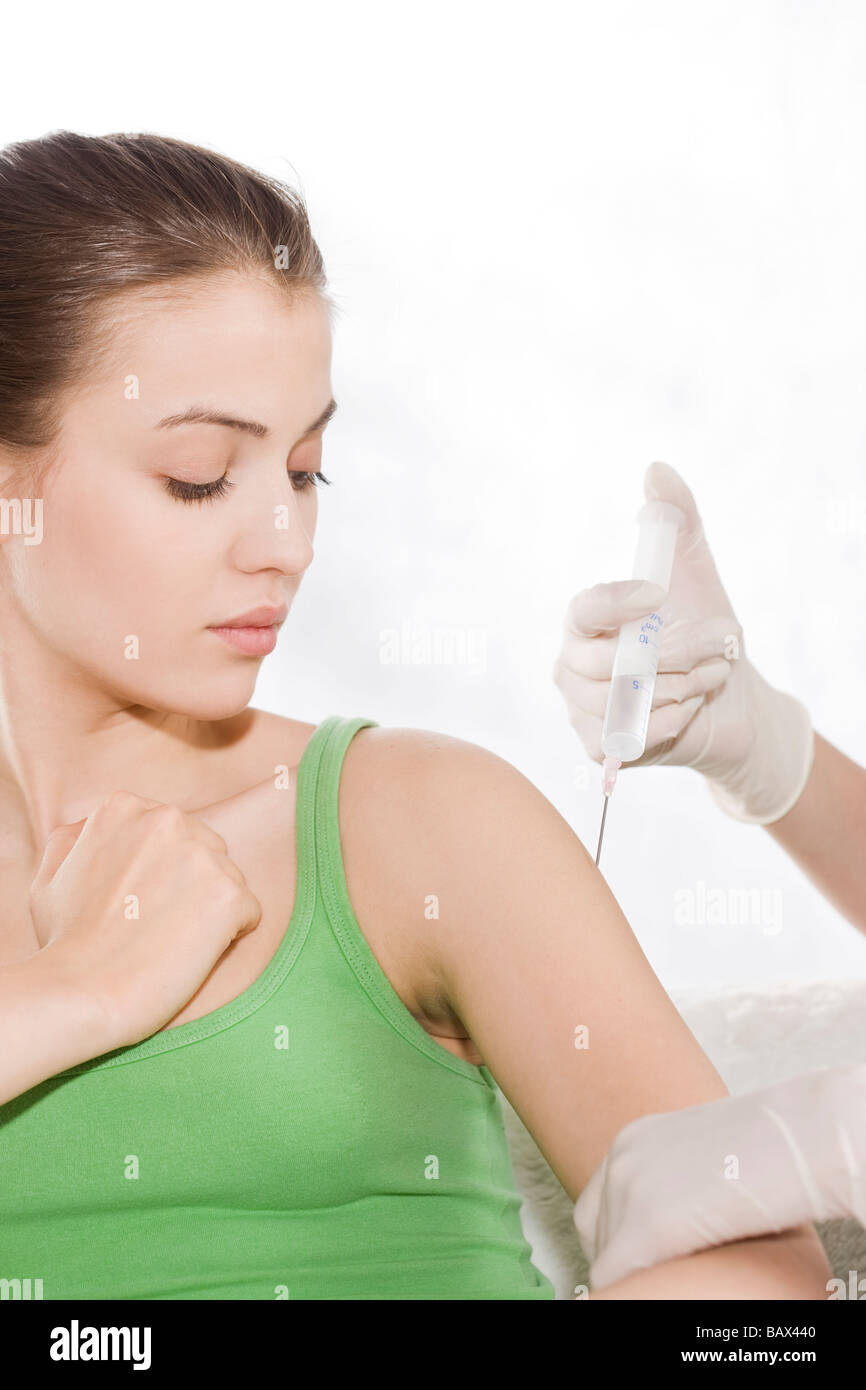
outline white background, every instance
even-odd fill
[[[672,464],[691,486],[753,661],[772,684],[800,695],[821,732],[854,759],[866,763],[864,627],[866,516],[864,137],[866,133],[866,8],[853,0],[658,0],[648,3],[368,3],[94,6],[16,17],[7,52],[1,143],[67,128],[93,134],[146,129],[207,145],[300,187],[340,306],[332,379],[341,409],[327,433],[315,557],[275,654],[264,663],[253,703],[316,723],[332,712],[445,732],[497,751],[542,789],[594,855],[601,805],[598,765],[589,763],[550,677],[566,606],[577,589],[630,575],[644,470],[656,458]],[[668,988],[866,974],[866,939],[829,906],[764,831],[725,820],[693,772],[654,767],[621,774],[609,812],[601,867],[655,969]],[[675,925],[674,893],[700,885],[782,892],[783,927]],[[484,663],[385,664],[380,635],[405,623],[477,635]]]

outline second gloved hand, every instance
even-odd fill
[[[866,1062],[847,1067],[819,1070],[755,1091],[673,1111],[641,1116],[622,1128],[574,1206],[574,1222],[590,1265],[590,1283],[595,1288],[616,1281],[637,1270],[730,1241],[779,1232],[807,1222],[853,1216],[866,1226]]]

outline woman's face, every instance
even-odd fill
[[[249,654],[211,630],[259,607],[289,607],[313,555],[318,486],[307,479],[321,467],[323,425],[310,432],[331,402],[331,332],[326,307],[315,293],[291,303],[253,276],[222,275],[207,282],[185,282],[177,297],[134,294],[119,302],[111,349],[113,366],[70,402],[64,416],[59,456],[43,482],[43,539],[34,546],[11,534],[0,549],[6,600],[40,643],[70,662],[70,678],[110,690],[124,702],[205,719],[228,717],[247,706],[264,653]],[[254,430],[213,423],[175,422],[194,407],[255,425]],[[226,476],[218,492],[205,500],[184,500],[175,493],[191,493]]]

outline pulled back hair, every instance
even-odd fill
[[[209,149],[153,133],[119,133],[92,137],[61,129],[36,139],[9,144],[0,151],[0,446],[13,461],[32,465],[42,455],[41,474],[57,447],[65,398],[111,359],[111,311],[125,293],[136,290],[169,300],[185,293],[193,282],[220,272],[241,271],[265,277],[289,299],[318,292],[332,318],[338,307],[327,291],[322,255],[312,235],[303,197],[289,186]]]

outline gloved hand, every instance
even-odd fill
[[[796,802],[808,779],[813,757],[813,729],[808,711],[799,700],[768,685],[744,652],[742,630],[718,575],[692,493],[674,469],[659,461],[649,466],[644,479],[645,497],[671,501],[685,513],[686,523],[678,535],[668,596],[657,586],[633,580],[599,584],[576,594],[569,605],[560,652],[552,675],[566,702],[569,718],[591,758],[602,763],[601,736],[619,630],[625,622],[657,611],[663,619],[659,664],[644,754],[624,769],[659,763],[692,767],[706,777],[715,802],[729,815],[744,822],[767,824],[781,818]]]
[[[850,1066],[811,1072],[760,1090],[669,1112],[641,1116],[623,1127],[574,1206],[574,1222],[589,1262],[591,1287],[606,1285],[633,1271],[708,1247],[763,1234],[777,1233],[806,1222],[853,1216],[866,1226],[866,1062]]]

